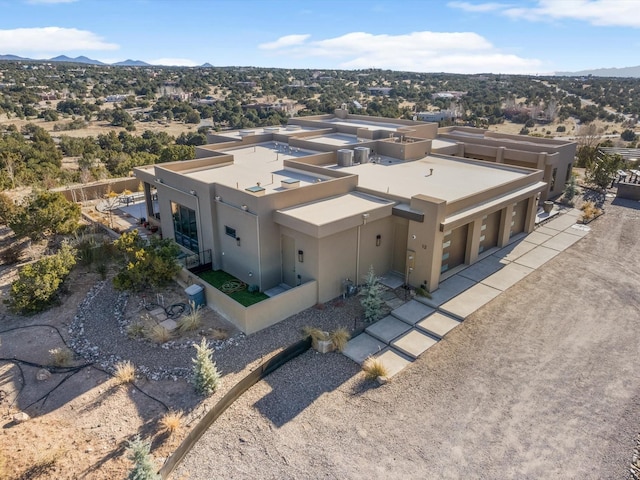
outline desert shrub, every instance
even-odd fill
[[[78,227],[81,213],[79,204],[68,201],[61,192],[43,191],[35,194],[22,205],[16,207],[16,212],[10,217],[8,225],[18,237],[27,236],[33,240],[37,240],[54,234],[72,234]]]
[[[135,368],[133,364],[129,361],[120,361],[115,366],[114,376],[118,384],[123,384],[132,383],[135,379]]]
[[[556,132],[566,132],[566,127],[564,125],[560,125],[556,128]]]
[[[365,278],[365,285],[360,293],[363,297],[360,302],[365,311],[364,314],[366,322],[373,322],[379,319],[381,315],[384,302],[382,296],[383,286],[379,283],[379,279],[375,274],[373,266],[370,266],[368,273]]]
[[[330,340],[326,332],[316,327],[304,326],[302,332],[303,338],[311,337],[312,341],[323,341]]]
[[[204,337],[200,344],[193,344],[197,352],[196,357],[192,359],[193,364],[193,382],[196,389],[201,395],[210,395],[216,391],[220,381],[220,374],[217,369],[216,365],[212,358],[212,351]]]
[[[214,339],[215,340],[226,340],[229,336],[229,331],[225,329],[221,328],[213,328],[210,333],[210,337]]]
[[[182,412],[173,410],[168,412],[163,415],[159,422],[162,431],[166,432],[170,434],[176,432],[181,427],[182,423],[183,416]]]
[[[602,213],[602,210],[596,206],[594,202],[588,201],[583,204],[581,208],[582,212],[582,221],[587,222],[593,219]]]
[[[18,273],[18,279],[11,284],[10,297],[7,303],[12,311],[23,314],[32,314],[44,310],[54,302],[63,283],[76,263],[74,249],[64,242],[59,252],[54,255],[48,256],[21,268]]]
[[[145,333],[145,328],[144,324],[140,323],[131,323],[127,328],[127,335],[131,338],[140,338],[144,337]]]
[[[127,458],[134,462],[134,466],[130,473],[129,472],[128,480],[158,480],[161,478],[156,472],[157,468],[153,462],[153,458],[150,452],[151,445],[149,441],[142,440],[138,434],[132,441],[129,441],[127,451]]]
[[[65,347],[49,350],[51,361],[54,366],[61,367],[69,366],[73,358],[73,352]]]
[[[380,359],[372,357],[368,357],[362,364],[362,369],[364,373],[366,378],[370,380],[375,380],[379,377],[388,377],[388,371]]]
[[[347,329],[342,327],[332,331],[329,335],[330,339],[334,347],[337,351],[342,352],[347,344],[351,336]]]
[[[184,333],[194,331],[201,327],[202,323],[202,316],[201,307],[196,307],[192,302],[190,312],[184,315],[179,319],[177,328],[180,333]]]
[[[161,344],[168,342],[171,338],[172,335],[170,331],[162,325],[156,324],[146,331],[147,337],[152,341],[156,343]]]
[[[570,206],[574,206],[574,199],[578,192],[578,188],[576,178],[576,176],[572,174],[570,177],[569,181],[565,184],[565,188],[563,192],[563,196],[562,198],[565,203]]]
[[[96,271],[100,276],[102,280],[105,280],[107,276],[108,270],[108,266],[104,263],[99,263],[96,267]]]
[[[171,281],[180,270],[180,266],[175,260],[180,251],[176,243],[169,239],[160,239],[156,237],[152,237],[149,243],[140,237],[137,229],[123,234],[113,245],[124,255],[124,264],[114,279],[114,286],[118,289],[139,291],[149,286],[156,287],[162,287]]]

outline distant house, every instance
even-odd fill
[[[440,111],[426,112],[418,112],[416,115],[417,119],[421,121],[432,122],[440,122],[446,120],[450,120],[455,118],[458,116],[455,110],[442,110]]]
[[[391,87],[369,87],[368,90],[369,94],[374,95],[379,95],[388,96],[390,93],[392,89]]]
[[[108,102],[121,102],[125,100],[127,96],[128,95],[121,94],[118,94],[114,95],[110,95],[106,96],[105,101]]]

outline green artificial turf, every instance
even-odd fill
[[[198,276],[211,285],[226,294],[245,307],[249,306],[269,298],[267,295],[259,291],[252,293],[248,291],[247,286],[242,290],[229,293],[223,291],[223,286],[228,282],[240,282],[237,278],[221,270],[214,271],[208,271],[199,273]]]

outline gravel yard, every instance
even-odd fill
[[[590,224],[593,232],[481,309],[387,385],[380,387],[364,381],[357,365],[339,354],[320,355],[311,351],[294,360],[248,391],[214,424],[180,466],[173,478],[188,479],[419,478],[423,479],[494,478],[538,479],[542,478],[627,479],[640,417],[640,216],[638,201],[621,205],[606,205],[607,214]]]

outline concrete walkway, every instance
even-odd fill
[[[537,228],[532,233],[517,240],[443,281],[430,298],[415,296],[411,300],[399,302],[389,315],[366,328],[365,332],[349,341],[343,353],[361,365],[367,357],[380,358],[392,377],[433,346],[467,317],[582,238],[590,231],[589,227],[576,223],[581,211],[570,208]]]

